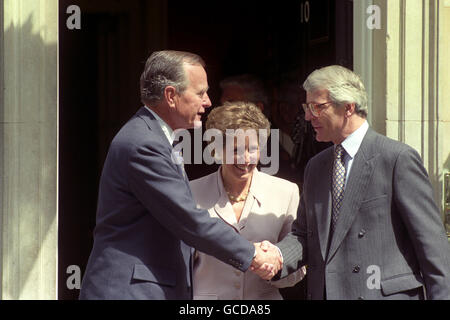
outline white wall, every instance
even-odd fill
[[[450,97],[449,83],[450,71],[450,49],[449,45],[450,29],[449,0],[363,0],[354,2],[354,23],[355,33],[354,44],[355,52],[354,69],[362,75],[371,96],[371,104],[370,122],[374,129],[387,136],[406,143],[415,148],[421,155],[429,174],[435,193],[436,200],[443,211],[443,173],[450,170],[450,140],[450,108],[448,104]],[[381,11],[381,29],[362,29],[369,15],[365,11],[370,4],[378,6]]]
[[[2,261],[1,299],[57,299],[57,140],[58,136],[57,127],[58,120],[57,57],[58,0],[5,0],[0,3],[0,8],[3,12],[2,35],[3,43],[0,53],[2,60],[1,75],[3,92],[0,102],[0,158],[2,163],[0,192],[1,196],[0,214],[2,218],[1,234]]]

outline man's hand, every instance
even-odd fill
[[[263,279],[266,280],[270,280],[282,267],[282,259],[276,246],[275,246],[268,241],[264,241],[260,243],[254,243],[256,255],[252,262],[250,269]]]

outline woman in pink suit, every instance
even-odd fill
[[[270,134],[270,123],[255,104],[238,102],[239,103],[228,103],[211,111],[206,122],[206,128],[219,130],[231,151],[231,157],[226,157],[226,147],[223,148],[223,153],[214,155],[221,159],[222,165],[216,172],[190,182],[194,198],[200,208],[207,209],[212,217],[221,218],[245,238],[254,243],[268,240],[273,243],[279,242],[291,229],[291,224],[296,217],[299,200],[299,190],[296,184],[258,171],[256,167],[260,157],[259,133],[261,129]],[[230,300],[283,299],[277,288],[293,286],[303,278],[305,273],[304,268],[279,281],[264,281],[251,271],[240,272],[215,258],[198,251],[195,256],[193,282],[194,299],[226,299]],[[238,138],[238,134],[226,134],[226,129],[238,130],[242,133],[254,132],[259,136],[255,139],[245,136],[245,147],[238,147],[238,141],[244,141]]]

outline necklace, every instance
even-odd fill
[[[229,198],[232,202],[240,202],[245,201],[248,195],[248,191],[243,195],[239,196],[235,196],[231,194],[231,193],[227,191],[227,194]]]

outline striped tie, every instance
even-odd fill
[[[344,194],[344,190],[346,174],[346,170],[343,157],[345,151],[340,144],[336,146],[334,156],[333,172],[332,187],[332,210],[331,233],[334,232],[337,221],[338,220],[339,212]]]

